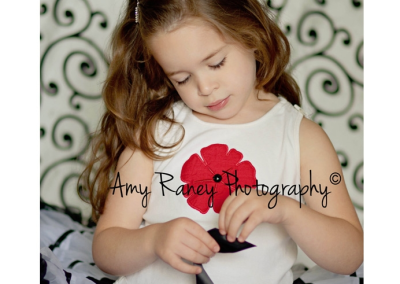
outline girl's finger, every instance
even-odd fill
[[[209,245],[205,244],[202,239],[199,239],[199,237],[192,236],[192,237],[185,238],[182,242],[184,245],[190,248],[205,257],[209,258],[215,255],[216,251],[215,253],[211,247],[210,249]],[[210,245],[212,248],[213,246],[214,245]]]
[[[218,223],[219,231],[221,235],[225,235],[226,233],[225,223],[225,219],[226,209],[233,200],[235,197],[235,195],[233,194],[229,196],[228,196],[224,202],[221,208],[219,215],[219,221]]]
[[[232,237],[227,240],[231,241],[234,241],[234,240],[236,237],[229,233],[231,229],[230,227],[231,225],[231,221],[233,216],[238,209],[243,203],[245,200],[245,196],[237,196],[237,197],[233,199],[227,207],[224,215],[225,221],[224,219],[225,226],[225,230],[227,237],[230,236]],[[233,240],[232,239],[233,236]]]
[[[193,239],[198,241],[198,243],[194,244],[193,241],[190,241],[186,244],[191,247],[201,249],[202,253],[206,256],[207,256],[211,253],[215,253],[219,251],[220,249],[218,244],[210,235],[207,231],[198,224],[194,222],[191,222],[189,226],[186,227],[187,232],[193,237],[188,239]],[[202,243],[206,248],[205,250],[199,243]],[[207,250],[211,251],[212,252],[207,252]]]
[[[245,203],[241,203],[240,205],[235,211],[231,217],[229,224],[227,227],[227,237],[228,241],[233,241],[235,240],[238,233],[241,225],[247,220],[252,213],[253,209],[251,205],[251,202],[247,202]]]
[[[244,224],[243,228],[238,238],[239,243],[240,242],[244,242],[250,234],[262,221],[261,215],[254,211],[252,213]]]
[[[178,256],[179,256],[191,262],[201,264],[206,263],[211,259],[201,254],[189,247],[185,245],[182,245],[182,249],[179,250]]]
[[[201,268],[197,266],[192,265],[185,262],[177,255],[173,254],[169,260],[168,262],[172,268],[173,267],[175,269],[184,273],[193,274],[198,274],[201,272]]]

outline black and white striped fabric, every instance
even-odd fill
[[[301,264],[297,264],[292,267],[293,275],[295,280],[292,284],[363,284],[363,263],[352,275],[341,275],[330,272],[318,266],[315,266],[310,269]]]
[[[40,242],[41,247],[40,254],[40,265],[41,283],[58,284],[109,284],[114,283],[117,277],[105,273],[98,268],[95,264],[92,257],[92,242],[94,229],[83,225],[73,219],[79,219],[79,215],[68,210],[63,210],[56,207],[41,203],[41,208],[40,219],[41,223],[40,230],[41,237]]]
[[[91,222],[87,227],[81,224],[81,218],[80,214],[71,208],[63,209],[41,202],[40,221],[41,221],[40,232],[41,237],[40,242],[41,247],[40,254],[40,270],[41,284],[113,284],[117,277],[104,273],[95,264],[92,257],[92,242],[94,229]],[[318,266],[315,266],[309,269],[300,263],[292,267],[293,275],[295,280],[292,284],[359,284],[363,283],[363,264],[351,275],[341,275],[330,272]]]

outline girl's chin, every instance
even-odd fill
[[[235,112],[230,111],[226,111],[220,110],[222,111],[209,111],[205,113],[204,113],[193,111],[196,117],[206,122],[217,123],[227,124],[232,123],[236,123],[234,122],[229,122],[235,120],[237,113]]]

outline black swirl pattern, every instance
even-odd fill
[[[103,50],[111,32],[110,23],[110,16],[114,25],[117,20],[119,8],[112,14],[106,7],[113,3],[95,6],[104,6],[103,10],[94,10],[90,2],[86,0],[76,1],[50,0],[42,2],[40,7],[41,23],[41,31],[40,35],[41,43],[40,77],[41,125],[40,129],[41,147],[41,197],[50,203],[65,207],[77,206],[83,210],[88,206],[79,200],[76,191],[77,179],[85,164],[84,155],[88,147],[91,133],[94,131],[102,111],[101,96],[101,84],[105,77],[108,66]],[[123,1],[115,2],[121,6]],[[100,43],[99,36],[103,38]]]

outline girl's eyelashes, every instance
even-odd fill
[[[217,69],[223,66],[225,62],[226,58],[225,56],[222,61],[219,63],[215,65],[209,66],[213,69]]]
[[[190,76],[186,77],[183,81],[177,81],[178,85],[180,85],[184,84],[189,80]]]
[[[224,57],[221,62],[217,63],[219,64],[208,66],[212,69],[215,70],[220,68],[225,64],[226,58],[227,57]],[[191,76],[190,75],[187,77],[182,81],[177,81],[178,86],[179,85],[182,85],[186,83],[187,81],[188,83],[188,81]]]

